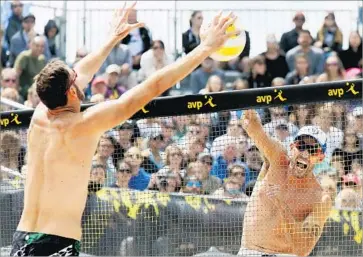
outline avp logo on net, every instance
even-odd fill
[[[288,99],[283,96],[283,92],[284,91],[275,89],[273,92],[277,94],[275,96],[271,95],[267,95],[257,96],[256,98],[256,102],[259,103],[264,103],[268,104],[272,102],[272,101],[277,99],[281,102],[283,102],[287,100]]]
[[[336,97],[340,98],[346,93],[350,93],[354,95],[356,95],[360,93],[359,91],[355,89],[355,85],[356,84],[347,82],[345,85],[346,86],[345,88],[329,89],[328,92],[328,96],[335,97],[333,96],[338,96]]]
[[[214,97],[205,95],[205,97],[206,101],[204,103],[201,101],[188,102],[187,104],[187,108],[190,109],[195,109],[199,110],[204,106],[208,105],[213,108],[217,106],[217,105],[213,103],[213,98]]]

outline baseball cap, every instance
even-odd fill
[[[106,69],[106,73],[108,74],[115,73],[120,74],[120,67],[116,64],[113,64],[109,65]]]
[[[212,162],[213,162],[213,158],[211,154],[209,153],[203,152],[198,155],[198,160],[201,161],[207,158]]]
[[[310,136],[314,138],[320,145],[322,149],[322,150],[325,154],[326,148],[327,137],[326,134],[317,126],[303,126],[298,132],[294,140],[295,140],[302,136]]]
[[[102,77],[96,77],[92,82],[91,86],[94,86],[99,83],[103,83],[107,85],[107,81]]]

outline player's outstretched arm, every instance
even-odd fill
[[[83,124],[87,127],[87,130],[92,129],[97,133],[101,133],[116,126],[133,115],[154,98],[158,96],[163,92],[174,85],[179,81],[183,79],[202,63],[204,59],[220,48],[230,37],[234,36],[239,32],[230,33],[226,33],[226,29],[234,22],[235,18],[232,13],[227,16],[222,18],[221,13],[216,16],[204,35],[201,35],[202,40],[201,44],[186,56],[156,72],[149,77],[143,82],[125,93],[118,99],[104,102],[89,108],[84,112]]]
[[[74,69],[77,73],[77,78],[76,83],[78,87],[82,90],[84,90],[95,74],[100,68],[105,61],[107,57],[111,52],[114,47],[124,38],[128,35],[130,31],[136,28],[142,27],[144,24],[142,23],[128,24],[127,21],[130,11],[135,7],[136,3],[135,1],[130,7],[126,8],[126,1],[123,8],[115,10],[113,18],[111,24],[111,35],[101,47],[95,51],[89,54],[77,63]]]
[[[287,165],[286,152],[284,148],[281,143],[268,136],[264,130],[259,117],[258,113],[254,110],[244,110],[242,118],[242,125],[249,137],[253,140],[257,147],[259,149],[269,162],[269,166],[282,165]]]

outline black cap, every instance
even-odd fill
[[[35,22],[36,19],[34,15],[33,14],[29,14],[27,15],[23,18],[23,22],[29,19],[33,19]]]

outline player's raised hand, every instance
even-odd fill
[[[251,125],[257,124],[262,122],[261,121],[260,118],[258,114],[255,110],[247,110],[243,111],[242,121],[242,125],[245,130]]]
[[[226,32],[228,27],[236,21],[237,17],[232,12],[228,15],[222,18],[222,11],[217,16],[215,16],[211,24],[208,25],[204,31],[201,31],[200,36],[202,43],[206,46],[212,51],[216,51],[223,46],[226,41],[230,38],[239,34],[241,31],[237,30],[232,32]]]
[[[136,4],[136,2],[133,3],[130,7],[126,7],[126,2],[125,2],[123,7],[115,10],[111,23],[111,35],[116,38],[120,40],[127,36],[132,29],[143,27],[145,23],[140,23],[138,22],[133,24],[129,24],[128,21],[128,17],[131,11],[133,11]]]

